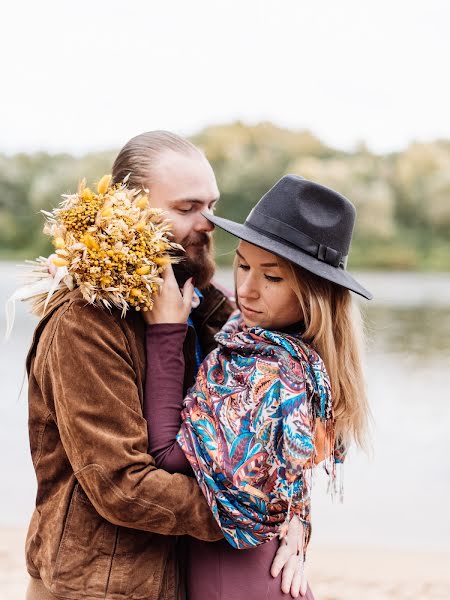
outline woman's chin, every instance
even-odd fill
[[[241,315],[242,313],[243,320],[247,328],[254,327],[264,327],[264,326],[261,321],[261,319],[254,318],[247,315],[242,312]]]

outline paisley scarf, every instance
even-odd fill
[[[226,539],[234,547],[239,549],[253,547],[269,540],[279,533],[282,525],[288,522],[293,513],[303,521],[307,542],[309,526],[311,470],[314,465],[315,448],[314,438],[317,419],[324,421],[329,441],[333,438],[332,403],[329,378],[322,360],[316,352],[297,335],[271,331],[258,327],[246,328],[238,310],[215,337],[219,347],[211,352],[202,364],[193,387],[189,390],[182,413],[182,425],[177,438],[193,469],[199,484]],[[332,464],[341,459],[329,449]]]

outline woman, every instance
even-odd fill
[[[171,270],[165,273],[165,284],[152,312],[145,317],[152,333],[147,338],[148,381],[145,411],[149,429],[149,450],[159,466],[169,471],[194,472],[226,539],[213,545],[191,540],[188,551],[187,586],[190,600],[234,600],[284,597],[278,580],[270,576],[270,566],[278,547],[277,534],[283,535],[291,523],[300,521],[305,534],[299,554],[303,555],[309,539],[309,494],[312,467],[324,459],[327,471],[335,482],[336,463],[342,462],[347,446],[354,439],[362,446],[368,411],[359,352],[359,322],[349,290],[371,299],[371,295],[345,269],[355,217],[354,205],[334,191],[291,174],[281,179],[257,204],[243,225],[205,214],[210,221],[241,239],[236,252],[235,275],[238,310],[216,337],[219,347],[207,356],[182,407],[183,366],[182,349],[193,291],[192,281],[186,282],[181,296]],[[292,584],[291,594],[313,597],[301,573]]]

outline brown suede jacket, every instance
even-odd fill
[[[37,326],[27,361],[29,381],[29,428],[31,452],[38,484],[36,507],[29,528],[26,546],[27,569],[32,577],[41,578],[47,588],[58,597],[76,600],[174,600],[177,593],[175,547],[176,536],[187,534],[202,540],[213,541],[222,537],[195,479],[179,474],[171,475],[155,467],[154,459],[147,453],[147,425],[142,412],[146,365],[145,356],[145,326],[140,314],[132,311],[122,320],[119,311],[109,311],[86,304],[77,289],[54,304]],[[204,300],[195,313],[195,324],[205,352],[215,347],[213,336],[224,323],[233,308],[228,299],[214,286],[204,291]],[[195,333],[190,327],[185,343],[186,376],[185,387],[192,384],[194,375]]]

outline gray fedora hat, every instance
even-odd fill
[[[252,210],[243,224],[213,215],[204,212],[204,217],[230,234],[290,261],[316,275],[350,290],[368,299],[372,299],[372,294],[357,282],[346,270],[347,261],[356,214],[354,205],[345,197],[326,187],[295,175],[287,175],[282,178],[263,196]]]

